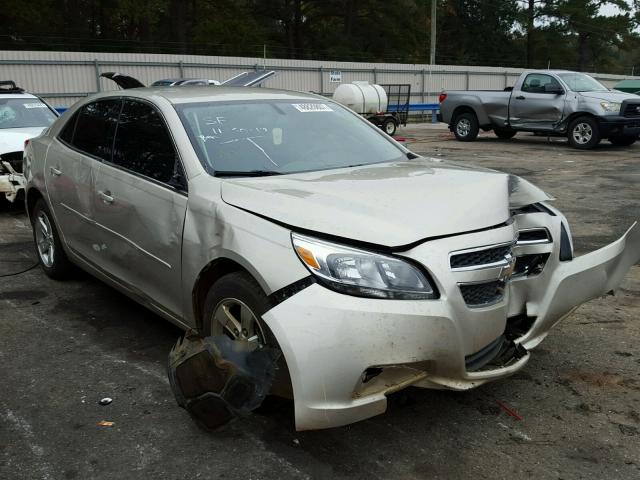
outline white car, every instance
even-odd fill
[[[347,108],[317,95],[267,89],[190,87],[130,89],[99,94],[77,103],[43,135],[31,141],[25,152],[26,199],[41,267],[53,279],[68,276],[73,262],[181,327],[281,349],[285,363],[274,386],[292,387],[297,429],[319,429],[347,424],[385,412],[388,393],[410,386],[464,390],[511,375],[526,365],[532,351],[559,321],[581,303],[615,289],[632,264],[640,260],[640,229],[633,225],[617,242],[575,259],[567,219],[548,203],[552,198],[523,179],[499,172],[446,163],[416,155]]]
[[[26,140],[39,135],[52,124],[58,115],[52,108],[35,95],[26,93],[15,85],[14,81],[0,81],[0,202],[6,198],[9,202],[14,202],[18,194],[23,188],[22,165],[24,144]]]

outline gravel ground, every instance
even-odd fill
[[[538,349],[525,369],[511,378],[462,393],[409,389],[392,396],[388,413],[350,426],[330,430],[295,433],[291,402],[272,401],[258,412],[215,433],[201,431],[175,403],[165,374],[166,356],[181,331],[86,274],[64,284],[47,279],[38,267],[0,281],[0,479],[178,479],[393,478],[397,479],[520,478],[640,478],[640,267],[635,265],[615,297],[601,298],[584,305],[555,329]],[[523,176],[557,198],[556,204],[570,220],[578,255],[617,239],[640,214],[640,145],[619,149],[606,144],[591,152],[572,151],[564,141],[520,134],[510,141],[498,141],[490,132],[473,143],[458,143],[442,128],[420,123],[401,130],[414,151],[427,155],[500,169]],[[0,276],[23,270],[35,264],[30,229],[25,216],[17,209],[0,212]],[[102,407],[97,402],[108,395],[114,403]],[[96,425],[103,420],[115,422],[111,428]],[[500,403],[515,412],[518,418],[508,415]]]

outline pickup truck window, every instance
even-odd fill
[[[545,74],[534,73],[528,75],[525,79],[522,86],[522,91],[532,93],[545,93],[545,86],[548,85],[556,87],[561,88],[561,86],[557,80],[553,77]]]
[[[569,72],[565,73],[559,73],[558,76],[566,83],[570,90],[577,92],[604,91],[609,91],[606,87],[596,80],[588,75],[574,72]]]

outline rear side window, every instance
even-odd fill
[[[115,99],[113,100],[101,100],[86,105],[80,110],[75,129],[75,133],[71,144],[78,149],[103,160],[111,160],[113,138],[121,106],[121,100]]]
[[[59,138],[66,143],[70,145],[73,143],[73,139],[75,127],[79,112],[76,112],[67,122],[59,135]]]
[[[169,183],[174,175],[177,157],[171,137],[160,114],[150,105],[146,103],[132,100],[125,100],[120,117],[116,135],[112,162],[120,167],[164,183]]]

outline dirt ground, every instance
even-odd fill
[[[295,433],[291,402],[272,402],[257,413],[214,434],[201,431],[175,403],[166,378],[166,357],[181,331],[86,274],[64,284],[50,280],[37,268],[10,276],[35,264],[30,228],[24,215],[16,209],[0,213],[0,479],[278,479],[299,478],[434,479],[593,478],[622,479],[640,478],[640,265],[633,268],[615,297],[601,298],[583,306],[555,329],[533,355],[525,369],[513,377],[463,393],[410,389],[392,396],[388,413],[341,429]],[[473,143],[457,143],[444,128],[419,123],[399,131],[413,150],[424,155],[500,169],[523,176],[557,198],[556,204],[570,220],[578,255],[617,239],[640,214],[640,145],[620,149],[605,142],[596,151],[583,152],[570,149],[564,141],[524,135],[502,142],[488,132]],[[97,401],[106,396],[114,398],[111,405],[101,407]],[[112,427],[96,426],[102,419],[115,422]],[[518,418],[508,415],[500,403],[515,412]]]

